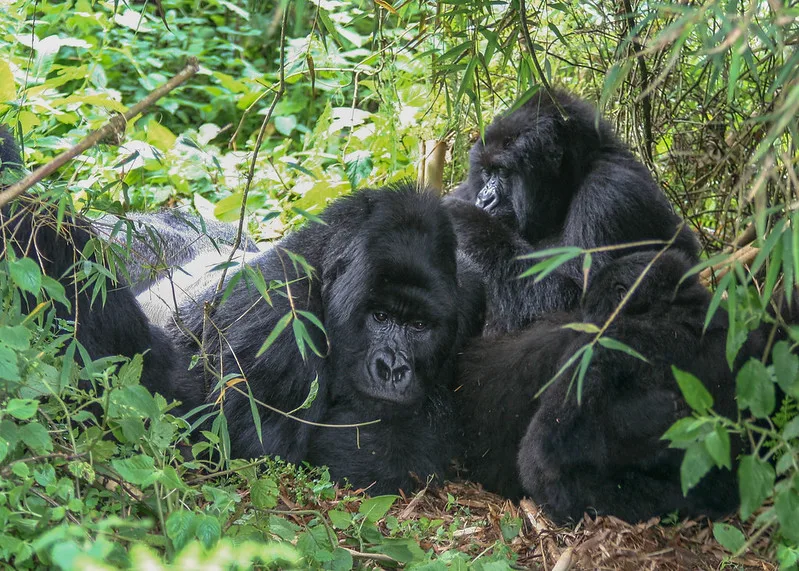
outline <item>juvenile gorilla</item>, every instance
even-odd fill
[[[585,511],[614,515],[632,522],[679,509],[681,515],[705,514],[715,516],[734,511],[738,496],[734,472],[715,469],[684,498],[679,480],[683,451],[668,448],[660,438],[677,419],[690,413],[671,371],[671,364],[700,378],[714,398],[714,409],[721,414],[735,417],[735,379],[725,360],[726,315],[719,310],[703,334],[703,324],[711,294],[693,277],[678,282],[692,264],[684,254],[670,250],[657,259],[605,333],[605,337],[618,340],[642,354],[648,361],[597,344],[583,383],[581,404],[577,404],[572,384],[573,365],[536,399],[532,398],[580,348],[590,342],[593,336],[557,326],[580,320],[602,326],[653,258],[650,252],[630,254],[606,265],[591,282],[580,313],[553,315],[523,331],[496,339],[479,339],[466,349],[460,365],[458,398],[469,477],[494,490],[515,498],[526,492],[556,521],[580,518]],[[740,363],[757,353],[763,341],[754,333],[739,355]],[[514,469],[518,450],[518,472]]]
[[[58,302],[53,302],[57,318],[74,322],[76,337],[92,359],[118,355],[132,357],[137,354],[144,354],[144,366],[141,378],[141,383],[151,389],[159,385],[170,375],[174,360],[172,344],[162,331],[150,325],[131,291],[125,285],[108,283],[106,298],[92,299],[92,286],[83,289],[87,284],[85,279],[76,278],[76,266],[81,260],[81,254],[95,234],[88,222],[80,218],[66,219],[59,227],[54,209],[23,197],[4,207],[0,213],[0,240],[2,244],[2,256],[7,257],[9,247],[16,257],[27,256],[38,262],[43,274],[60,281],[64,288],[69,308]],[[5,127],[0,126],[0,174],[21,166],[21,157],[11,134]],[[36,302],[29,294],[21,302],[31,310]]]
[[[534,251],[563,246],[590,248],[649,240],[668,241],[676,236],[673,247],[694,258],[698,251],[698,241],[687,228],[678,229],[682,223],[651,176],[601,118],[596,126],[596,111],[587,103],[561,92],[554,92],[555,102],[543,89],[513,112],[495,119],[471,150],[468,180],[455,190],[453,196],[478,208],[449,200],[460,247],[485,276],[488,300],[486,333],[518,330],[545,313],[576,308],[582,292],[582,257],[570,260],[536,284],[529,279],[515,279],[533,263],[517,257]],[[592,268],[597,269],[631,249],[593,253]],[[661,246],[647,246],[654,251]]]
[[[201,365],[182,374],[167,394],[181,400],[184,413],[219,399],[218,379],[245,378],[247,384],[228,382],[221,404],[229,429],[232,457],[256,457],[272,453],[294,462],[305,460],[329,466],[334,479],[348,478],[357,488],[373,485],[369,492],[380,493],[413,487],[412,473],[422,479],[442,472],[451,454],[452,409],[448,386],[454,374],[455,357],[464,338],[479,329],[482,295],[478,284],[459,284],[456,272],[455,238],[447,216],[436,197],[406,185],[391,189],[365,190],[335,201],[321,214],[322,224],[310,223],[256,258],[251,264],[272,287],[266,298],[242,279],[223,303],[212,287],[198,298],[199,307],[188,304],[179,310],[184,328],[174,325],[172,330],[186,361],[200,350],[195,340],[204,340],[202,350],[209,356],[205,373]],[[258,438],[247,390],[262,404],[258,409],[263,439]],[[281,322],[286,328],[262,354],[258,349]],[[356,429],[320,427],[307,422],[329,424],[374,422]],[[301,323],[308,334],[303,356],[294,337]],[[310,406],[301,407],[313,389],[318,392]],[[314,323],[317,317],[323,325],[326,337]]]

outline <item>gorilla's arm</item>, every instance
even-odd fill
[[[56,209],[27,197],[22,197],[0,209],[0,244],[6,248],[11,248],[16,256],[26,256],[38,262],[43,274],[60,281],[64,288],[69,308],[58,302],[53,303],[57,318],[74,322],[75,336],[92,359],[119,355],[130,357],[144,353],[141,383],[153,391],[170,375],[174,360],[172,344],[161,330],[151,325],[128,288],[118,283],[106,282],[105,295],[93,299],[91,287],[77,275],[77,268],[88,243],[96,236],[88,221],[78,216],[67,216],[59,222]],[[15,166],[21,166],[21,155],[10,132],[0,125],[0,175]],[[24,302],[30,310],[37,304],[33,296],[25,295]]]
[[[545,392],[519,448],[519,472],[524,488],[556,520],[579,519],[586,510],[612,514],[629,521],[636,521],[678,509],[684,515],[701,513],[719,516],[733,508],[736,496],[735,479],[731,472],[716,470],[686,497],[682,495],[679,472],[683,452],[668,448],[660,438],[675,421],[690,412],[671,373],[671,362],[684,370],[692,370],[703,378],[721,410],[729,411],[734,388],[723,358],[724,330],[714,330],[700,340],[696,330],[645,315],[640,318],[624,316],[608,331],[608,336],[621,341],[649,356],[658,356],[649,364],[634,357],[598,346],[584,379],[581,405],[577,404],[573,387],[569,388],[570,373]],[[577,348],[573,345],[564,353],[564,359]]]
[[[252,261],[253,270],[262,273],[265,283],[274,285],[267,302],[252,284],[242,279],[223,303],[214,283],[195,297],[184,302],[168,331],[175,340],[183,359],[174,383],[165,396],[182,401],[178,411],[184,414],[201,405],[215,402],[219,396],[221,380],[238,375],[248,382],[237,384],[226,388],[223,408],[231,437],[231,454],[235,457],[249,458],[273,454],[297,463],[305,457],[310,427],[277,411],[290,412],[304,403],[314,379],[319,381],[318,395],[309,408],[297,411],[292,415],[303,420],[319,421],[327,400],[326,376],[321,373],[323,359],[309,350],[305,359],[300,353],[290,325],[277,337],[271,347],[260,356],[256,356],[261,346],[283,317],[295,310],[322,315],[319,282],[294,266],[284,248],[276,247],[261,254]],[[247,392],[249,388],[255,399],[276,409],[259,408],[262,440],[258,438]],[[324,353],[326,346],[324,336],[314,325],[304,322],[317,348]],[[306,262],[318,265],[318,260],[300,244],[285,244],[294,254],[307,255]],[[199,353],[208,356],[207,368],[202,358],[195,368],[189,369],[190,358]]]
[[[456,386],[454,394],[458,417],[460,452],[466,472],[464,477],[482,484],[487,489],[513,499],[521,497],[522,491],[515,466],[519,443],[539,403],[535,393],[558,372],[560,356],[565,346],[569,346],[576,338],[588,338],[572,330],[563,328],[564,324],[580,319],[576,314],[547,315],[525,331],[493,338],[489,337],[474,339],[465,349],[460,359]]]
[[[449,199],[445,203],[454,223],[460,251],[483,277],[487,300],[485,333],[503,333],[523,328],[542,315],[572,308],[578,305],[582,289],[580,271],[576,261],[564,265],[535,284],[533,277],[518,279],[520,275],[537,261],[519,258],[536,250],[517,233],[498,220],[477,207],[459,200]],[[545,249],[554,245],[539,245],[539,249]]]
[[[612,259],[637,251],[647,250],[654,251],[659,249],[670,239],[675,237],[673,248],[686,254],[692,261],[696,260],[699,248],[698,240],[688,227],[684,225],[674,213],[666,198],[659,190],[644,167],[626,152],[611,155],[593,162],[591,170],[580,185],[572,199],[559,240],[556,245],[575,246],[587,249],[605,246],[657,241],[661,243],[613,251],[597,252],[593,254],[592,270],[596,271]],[[579,268],[572,268],[569,273],[580,272]],[[572,264],[580,264],[578,259]]]

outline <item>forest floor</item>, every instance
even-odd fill
[[[476,559],[501,546],[517,555],[513,568],[552,571],[589,570],[635,571],[648,570],[666,571],[683,570],[777,570],[777,565],[764,554],[769,538],[762,537],[742,556],[735,558],[713,539],[712,524],[706,520],[685,520],[672,524],[661,524],[659,517],[633,526],[614,517],[585,518],[571,527],[556,527],[529,499],[516,504],[469,483],[448,483],[441,489],[428,489],[396,501],[388,514],[417,532],[416,538],[423,550],[432,549],[439,554],[449,550],[459,550]],[[287,509],[312,508],[325,512],[335,508],[353,511],[358,507],[351,495],[345,503],[340,500],[346,495],[340,491],[336,500],[321,501],[315,506],[296,506],[281,493]],[[455,530],[448,534],[434,533],[434,526],[430,527],[431,533],[426,536],[418,522],[443,520],[442,528]],[[380,557],[351,550],[356,559],[371,560],[367,568],[383,569]],[[737,519],[728,521],[749,535]],[[511,532],[509,541],[508,526],[515,524],[518,529]],[[396,568],[396,563],[386,559],[389,568]],[[390,533],[381,522],[385,535]],[[343,534],[340,538],[343,546],[346,540]]]

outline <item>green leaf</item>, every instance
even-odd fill
[[[19,437],[34,453],[41,454],[48,453],[53,450],[53,443],[47,430],[43,425],[36,423],[29,423],[19,428]]]
[[[216,517],[209,515],[202,516],[198,515],[195,531],[195,535],[200,541],[206,549],[211,548],[221,538],[221,526],[219,521]]]
[[[22,420],[26,420],[32,418],[36,413],[38,409],[38,401],[31,399],[21,399],[14,398],[10,399],[6,408],[6,412],[15,418]]]
[[[16,351],[7,346],[0,340],[0,378],[9,381],[21,381]]]
[[[578,249],[573,249],[577,251],[570,251],[542,260],[520,274],[518,277],[520,279],[535,275],[534,283],[537,283],[553,272],[567,262],[582,254],[582,250]]]
[[[71,304],[67,298],[64,286],[57,280],[42,274],[41,281],[42,288],[50,298],[64,305],[67,309],[71,309]]]
[[[799,437],[799,415],[790,421],[783,427],[782,434],[783,438],[787,440],[793,439]],[[790,454],[786,454],[786,456],[790,457]]]
[[[147,389],[140,385],[133,385],[110,390],[109,401],[108,416],[112,418],[118,418],[133,417],[139,419],[155,419],[159,417],[161,413],[155,398]]]
[[[775,374],[777,382],[782,390],[787,394],[795,398],[799,398],[799,356],[792,354],[789,343],[785,341],[781,341],[775,344],[772,354]]]
[[[731,462],[731,443],[729,433],[721,424],[714,426],[714,430],[707,435],[704,440],[705,447],[717,466],[732,469]]]
[[[792,487],[788,486],[784,486],[776,495],[774,504],[776,513],[780,524],[780,533],[789,540],[795,543],[799,542],[799,493]]]
[[[576,394],[578,405],[581,404],[584,381],[585,376],[590,366],[591,361],[593,357],[593,346],[588,345],[586,349],[582,355],[580,363],[576,371],[577,379],[577,389]]]
[[[261,347],[256,354],[256,357],[258,357],[268,350],[277,338],[285,329],[293,317],[291,313],[286,313],[277,323],[266,339]]]
[[[283,116],[279,116],[274,118],[274,124],[277,131],[281,134],[288,137],[297,126],[297,119],[296,115],[291,115]]]
[[[743,365],[736,378],[736,391],[738,398],[738,405],[741,410],[748,408],[756,418],[765,418],[772,413],[776,405],[775,388],[770,375],[765,365],[756,359],[752,358]]]
[[[24,350],[30,348],[31,330],[21,325],[15,326],[4,326],[0,328],[0,337],[5,345],[12,349],[19,350]]]
[[[381,540],[378,545],[369,549],[369,552],[377,553],[381,553],[390,557],[396,561],[407,564],[416,561],[423,561],[425,558],[425,553],[419,546],[417,542],[410,538],[386,538]]]
[[[735,527],[731,525],[723,523],[713,523],[713,534],[716,540],[726,549],[732,553],[736,553],[738,551],[745,545],[746,541],[745,537],[741,531]]]
[[[30,475],[30,470],[27,464],[22,462],[18,462],[12,465],[12,473],[22,479],[27,479]]]
[[[251,415],[258,439],[259,443],[263,443],[263,427],[257,400],[256,399],[252,392],[252,388],[249,382],[247,382],[246,386]]]
[[[564,329],[568,329],[580,332],[591,334],[595,334],[601,331],[599,327],[592,323],[584,323],[575,322],[571,323],[568,323],[562,326]]]
[[[143,366],[143,356],[137,353],[134,357],[120,367],[118,374],[118,379],[121,385],[134,385],[138,383],[141,377]]]
[[[383,496],[378,496],[364,500],[359,507],[359,513],[363,514],[367,522],[374,523],[383,518],[396,500],[399,497],[395,495],[385,495]]]
[[[612,338],[606,337],[602,337],[597,341],[600,345],[608,349],[622,352],[646,363],[649,363],[649,360],[632,348],[621,342]]]
[[[626,58],[616,62],[609,68],[605,74],[604,80],[601,91],[599,109],[603,108],[628,75],[634,64],[634,59]]]
[[[361,184],[365,180],[369,177],[373,169],[373,163],[370,151],[362,151],[358,151],[348,154],[345,158],[346,173],[351,186],[352,190],[356,190]]]
[[[140,454],[124,459],[113,459],[111,463],[113,467],[120,475],[124,479],[128,482],[143,488],[151,484],[158,479],[159,474],[155,469],[154,461],[152,457]]]
[[[319,388],[319,384],[318,375],[317,375],[312,382],[310,387],[309,392],[303,403],[298,407],[291,411],[293,413],[297,411],[310,408],[313,403],[317,397]]]
[[[500,529],[503,539],[507,542],[509,542],[519,535],[520,530],[521,532],[522,523],[521,519],[517,517],[503,517],[500,521]]]
[[[692,374],[681,370],[672,365],[672,371],[684,397],[689,406],[695,411],[701,413],[707,412],[713,405],[713,398],[700,381]]]
[[[705,448],[701,443],[694,443],[687,448],[680,468],[682,491],[683,495],[687,495],[688,492],[701,481],[701,480],[714,465],[713,459]]]
[[[739,488],[741,499],[740,513],[743,520],[748,519],[751,514],[760,507],[771,494],[774,486],[775,474],[771,466],[752,455],[746,455],[740,461],[738,470]]]
[[[295,524],[275,514],[270,514],[268,520],[269,532],[286,541],[292,541],[296,539],[297,534],[301,528]]]
[[[277,504],[279,490],[275,481],[269,478],[261,478],[253,483],[250,489],[250,496],[253,506],[262,509],[269,509],[274,508]]]
[[[186,510],[178,510],[172,512],[167,518],[165,527],[167,535],[171,540],[176,551],[182,549],[190,540],[194,538],[194,531],[196,524],[196,515]]]
[[[41,288],[41,279],[42,275],[38,264],[29,258],[21,258],[21,259],[10,261],[8,265],[11,278],[18,288],[24,291],[34,294],[38,294]]]
[[[690,416],[678,420],[671,426],[661,438],[672,442],[671,447],[687,449],[688,445],[703,439],[711,430],[709,421],[700,420]]]
[[[339,509],[335,509],[328,512],[328,516],[333,526],[338,529],[342,530],[347,529],[351,525],[352,521],[352,515],[348,512]]]

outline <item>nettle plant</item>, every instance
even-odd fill
[[[718,282],[707,318],[708,323],[718,306],[726,307],[729,319],[727,362],[731,366],[751,330],[761,327],[767,338],[766,354],[760,359],[752,358],[741,366],[736,376],[737,418],[728,418],[715,413],[713,399],[699,379],[684,371],[674,370],[675,377],[693,414],[676,422],[664,436],[672,446],[686,450],[681,469],[683,491],[687,493],[711,468],[733,469],[734,439],[740,439],[749,444],[736,461],[741,503],[739,515],[745,521],[755,514],[754,531],[748,539],[738,528],[725,524],[715,524],[714,531],[715,538],[733,553],[741,553],[766,531],[773,530],[777,543],[777,555],[782,568],[794,569],[799,561],[799,356],[795,353],[799,339],[799,328],[768,309],[770,304],[782,305],[779,314],[794,316],[796,299],[782,293],[794,291],[799,259],[795,255],[795,244],[799,243],[798,216],[795,212],[790,221],[780,220],[759,244],[759,253],[747,271],[739,264],[731,264],[730,270]],[[701,264],[696,271],[713,265],[723,258],[717,256]],[[754,286],[753,276],[765,275],[760,289]]]

